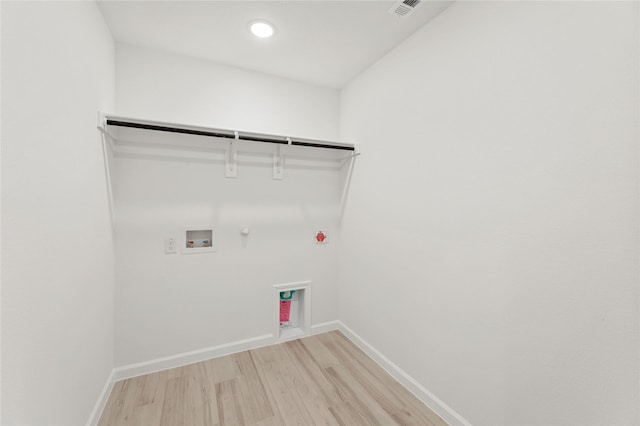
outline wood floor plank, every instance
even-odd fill
[[[237,389],[242,397],[243,405],[242,403],[243,416],[247,424],[254,424],[265,419],[273,417],[276,414],[272,408],[272,402],[269,397],[261,378],[258,374],[252,355],[249,351],[238,353],[233,355],[235,361],[239,368],[241,375],[236,378]]]
[[[254,378],[242,376],[235,379],[237,391],[241,396],[243,417],[247,424],[254,424],[263,420],[274,416],[275,414],[265,390],[259,377]]]
[[[244,352],[236,353],[229,356],[233,361],[237,372],[237,376],[257,377],[257,373],[254,360],[250,352],[245,350]]]
[[[332,366],[339,365],[339,362],[333,355],[324,345],[320,339],[318,334],[314,336],[311,336],[297,340],[302,343],[309,352],[312,353],[314,358],[321,368],[326,368]]]
[[[157,403],[153,403],[135,407],[132,413],[131,420],[131,425],[157,425],[161,424],[162,410],[162,402]]]
[[[277,353],[272,350],[272,346],[263,347],[251,350],[252,355],[254,359],[256,365],[266,365],[270,364],[279,363],[280,361],[278,358]]]
[[[254,350],[249,351],[255,367],[258,377],[263,385],[265,395],[274,414],[272,417],[268,417],[257,422],[256,425],[267,426],[281,426],[285,424],[276,402],[272,389],[265,381],[265,373],[264,369],[272,369],[275,361],[272,352],[265,348],[259,348]]]
[[[368,426],[369,424],[366,418],[359,413],[353,406],[349,401],[335,405],[337,406],[330,407],[330,410],[340,426]]]
[[[212,391],[208,389],[208,385],[204,379],[204,369],[202,365],[196,364],[192,364],[182,368],[182,375],[168,381],[165,392],[165,395],[160,422],[161,425],[207,425],[211,426],[219,424],[218,419],[213,417],[211,404],[215,404],[216,400],[211,395]]]
[[[187,379],[187,424],[194,425],[194,424],[203,425],[215,425],[219,424],[217,409],[217,403],[215,395],[215,388],[211,388],[206,378],[206,374],[203,363],[196,363],[185,366],[185,375]]]
[[[168,371],[164,371],[156,372],[141,376],[143,383],[141,391],[137,401],[137,405],[144,405],[164,400],[164,390],[166,387],[166,383],[169,376]]]
[[[115,383],[105,406],[103,412],[97,426],[107,426],[113,424],[118,417],[118,413],[122,410],[123,398],[125,398],[126,393],[123,388],[124,380],[115,382]]]
[[[184,418],[185,416],[183,407],[184,403],[184,398],[181,396],[186,394],[185,390],[186,386],[185,379],[181,377],[176,377],[167,382],[164,401],[162,407],[160,425],[184,424]]]
[[[262,420],[255,423],[255,426],[282,426],[287,424],[282,418],[279,414]]]
[[[232,379],[226,381],[220,382],[216,384],[216,391],[217,409],[219,414],[220,426],[241,426],[245,425],[244,417],[242,412],[241,397],[238,393],[236,387],[236,379]]]
[[[348,400],[353,406],[367,421],[370,425],[396,425],[395,420],[375,400],[370,394],[351,374],[350,370],[343,366],[327,367],[327,371],[333,379],[335,384],[348,396]]]
[[[446,426],[447,424],[438,416],[434,417],[421,415],[421,411],[412,410],[411,408],[407,408],[394,413],[392,417],[399,425],[406,426]]]
[[[104,421],[98,423],[102,425],[131,425],[132,414],[143,387],[144,380],[144,376],[140,376],[120,381],[116,383],[105,408],[106,415],[101,416]]]
[[[216,366],[224,364],[211,362],[214,360],[209,360],[199,363],[201,366],[201,374],[203,375],[202,379],[210,393],[209,396],[212,419],[220,424],[221,418],[218,411],[217,395],[216,384],[219,383],[219,378],[221,377],[230,375],[230,373],[226,370],[222,372],[217,371]],[[233,367],[231,360],[228,360],[230,366]],[[222,357],[217,359],[228,358],[229,357]],[[236,370],[231,368],[232,372]],[[220,368],[226,368],[227,366]]]
[[[322,425],[401,425],[442,426],[447,424],[407,390],[340,332],[336,331],[234,354],[142,376],[116,382],[99,422],[99,426],[162,425],[257,426]]]
[[[365,388],[374,400],[391,416],[404,408],[403,402],[393,393],[389,387],[386,388],[380,376],[388,374],[376,365],[376,368],[366,369],[359,361],[348,354],[341,345],[334,343],[328,343],[327,346],[341,362],[341,366],[346,367],[352,377],[357,381],[359,386]]]
[[[277,345],[266,348],[260,352],[261,358],[270,360],[269,362],[258,364],[258,370],[266,386],[271,390],[271,394],[279,412],[286,424],[296,424],[300,425],[313,424],[313,420],[305,405],[301,395],[295,391],[293,374],[288,365],[289,359],[281,345]]]
[[[329,337],[331,341],[327,343],[332,352],[337,357],[347,364],[352,369],[358,372],[357,377],[363,384],[375,390],[373,394],[377,401],[383,404],[389,413],[397,414],[398,418],[408,422],[411,418],[416,418],[417,424],[428,425],[447,425],[444,421],[412,394],[408,391],[397,381],[344,335],[339,332],[332,332],[330,336],[326,336],[322,339]],[[411,417],[405,414],[411,412]]]
[[[132,425],[157,425],[161,423],[162,406],[164,402],[164,396],[168,379],[170,375],[168,370],[157,372],[143,376],[144,380],[142,389],[138,399],[137,404],[132,413],[131,422]]]
[[[319,392],[327,407],[339,404],[345,401],[344,396],[331,380],[325,369],[321,367],[314,357],[304,345],[298,340],[294,340],[286,343],[283,345],[287,350],[293,362],[309,382],[313,383]]]
[[[211,382],[214,384],[233,379],[237,377],[239,373],[234,359],[230,356],[225,356],[221,357],[215,358],[203,362],[204,365],[211,379]]]
[[[280,367],[287,373],[289,373],[289,381],[290,391],[300,396],[301,400],[310,416],[314,425],[337,425],[336,419],[329,410],[331,401],[327,398],[327,394],[322,390],[320,384],[309,375],[307,371],[291,352],[292,348],[297,348],[297,345],[292,342],[288,342],[275,348],[282,351],[279,357],[283,362]]]

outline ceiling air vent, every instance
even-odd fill
[[[416,7],[418,7],[422,0],[402,0],[395,4],[389,11],[389,13],[394,14],[400,17],[404,17],[410,14],[414,11]]]

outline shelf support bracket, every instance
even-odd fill
[[[276,149],[276,153],[274,153],[273,158],[273,180],[282,180],[284,177],[284,156],[282,152],[282,148],[279,144]],[[290,138],[287,138],[289,142],[290,142]]]
[[[105,132],[106,132],[106,117],[104,113],[100,111],[98,111],[97,122],[97,127],[100,131]]]
[[[225,153],[225,176],[228,178],[237,178],[237,143],[239,139],[239,135],[238,131],[234,131],[235,138],[230,141]]]

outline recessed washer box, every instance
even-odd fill
[[[181,251],[184,254],[208,253],[215,251],[215,247],[214,236],[212,227],[193,227],[184,230]]]

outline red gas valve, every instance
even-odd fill
[[[323,243],[325,242],[327,237],[325,233],[322,231],[318,231],[315,236],[316,242],[319,243]]]

